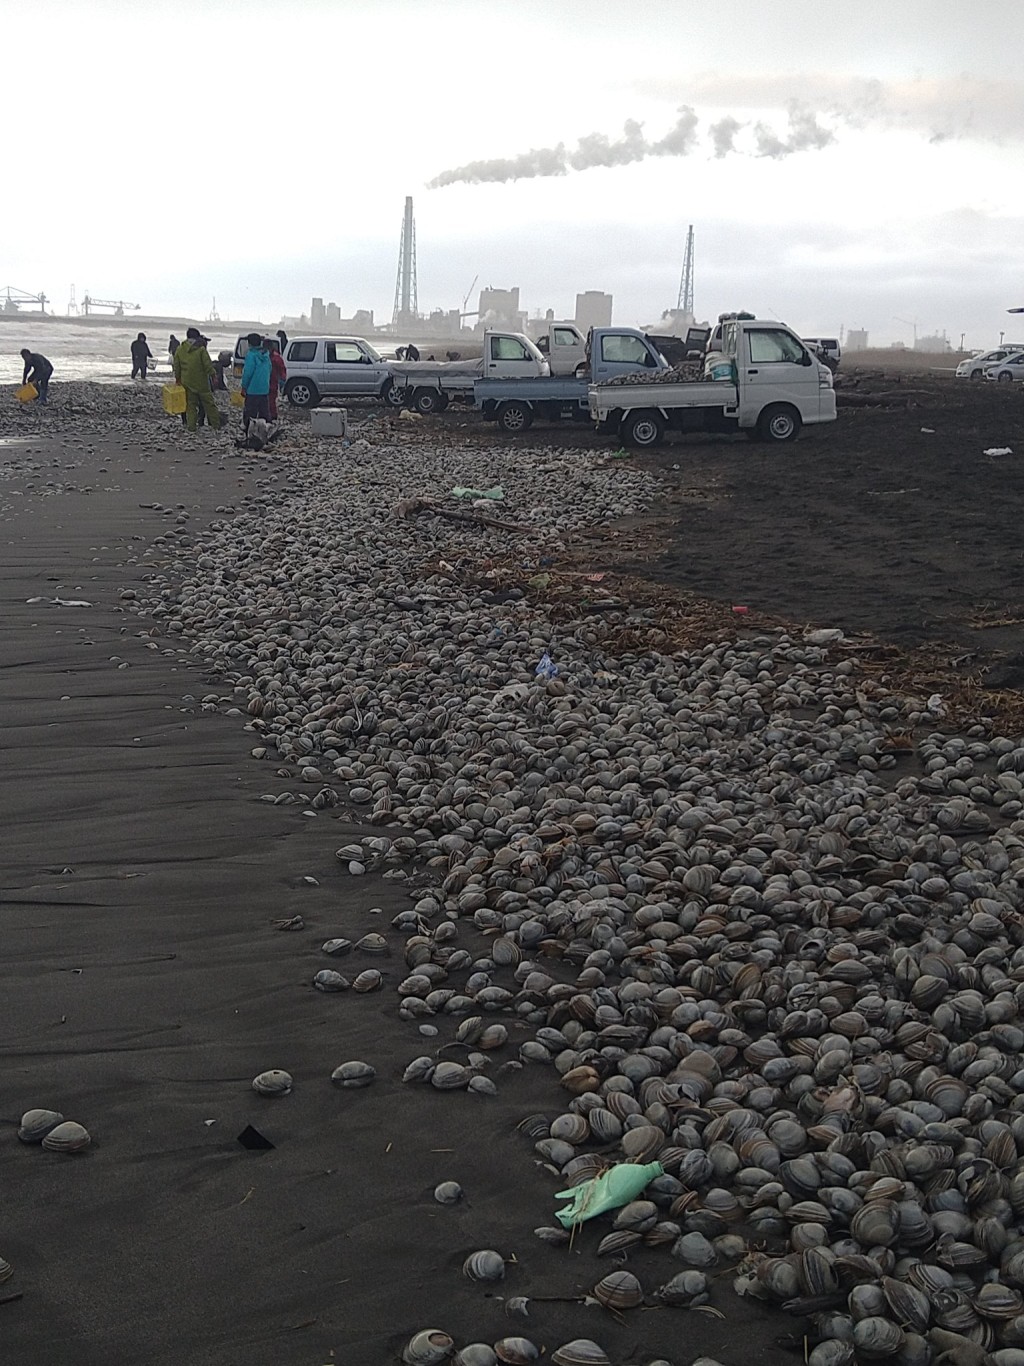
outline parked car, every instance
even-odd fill
[[[335,337],[301,337],[289,342],[286,355],[288,375],[285,385],[285,396],[292,405],[301,408],[316,408],[324,398],[376,398],[387,403],[393,386],[392,368],[366,340],[357,337],[339,336]]]
[[[838,368],[841,357],[841,346],[838,338],[823,337],[815,338],[802,337],[803,342],[835,373]]]
[[[986,352],[980,352],[959,363],[955,373],[958,378],[980,379],[985,377],[989,368],[1001,362],[1008,357],[1023,349],[1024,347],[1012,345],[1004,345]]]
[[[988,368],[985,373],[985,379],[1003,382],[1008,382],[1024,379],[1024,351],[1019,351],[1006,357],[997,364]]]

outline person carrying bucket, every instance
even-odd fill
[[[148,345],[145,333],[140,332],[135,340],[131,345],[131,353],[132,365],[131,378],[135,380],[136,374],[143,380],[147,379],[148,362],[152,357],[152,353]]]
[[[174,380],[186,389],[186,424],[189,432],[196,432],[198,423],[198,412],[201,405],[211,429],[218,430],[221,424],[221,417],[211,390],[211,380],[215,373],[213,364],[198,328],[190,327],[187,331],[186,340],[180,344],[173,358]]]
[[[241,378],[241,392],[244,398],[243,423],[245,439],[249,437],[251,423],[261,420],[264,424],[270,419],[269,395],[272,379],[272,366],[269,352],[264,349],[263,337],[258,333],[252,333],[247,336],[248,348]]]
[[[32,384],[37,389],[39,402],[45,405],[48,401],[48,385],[53,372],[53,366],[45,357],[38,353],[34,353],[27,348],[23,348],[20,353],[24,362],[23,385]]]

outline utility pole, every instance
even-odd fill
[[[693,288],[694,253],[694,229],[692,223],[688,229],[677,303],[677,310],[685,312],[693,316],[694,299]]]

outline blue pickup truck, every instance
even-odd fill
[[[592,384],[605,382],[620,374],[668,370],[668,363],[654,343],[642,332],[635,329],[605,327],[592,329],[588,336],[587,355],[574,376],[501,379],[480,378],[473,386],[474,405],[486,420],[496,422],[499,428],[509,434],[526,431],[536,418],[590,421],[588,390]]]

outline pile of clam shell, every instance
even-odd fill
[[[457,1350],[453,1338],[443,1330],[433,1328],[421,1330],[415,1334],[404,1349],[402,1360],[408,1366],[439,1366],[448,1361],[453,1366],[528,1366],[541,1360],[542,1350],[528,1338],[513,1336],[501,1338],[492,1345],[485,1343],[470,1343]],[[548,1359],[556,1366],[612,1366],[610,1358],[593,1339],[578,1338],[555,1348]],[[650,1366],[664,1366],[663,1363],[652,1362]]]
[[[782,631],[669,654],[654,611],[560,611],[529,598],[529,565],[515,587],[490,588],[485,565],[508,550],[500,532],[417,519],[389,522],[382,511],[412,489],[443,497],[452,482],[516,489],[502,510],[531,530],[531,553],[555,555],[574,530],[640,508],[656,488],[652,478],[577,454],[521,447],[450,451],[408,443],[355,454],[341,469],[312,450],[296,462],[292,486],[209,533],[175,571],[153,572],[151,600],[135,605],[221,682],[201,703],[244,716],[290,796],[323,818],[332,805],[382,829],[338,848],[341,867],[408,884],[411,905],[394,919],[375,984],[398,990],[401,1020],[420,1026],[454,1017],[465,1057],[416,1057],[404,1077],[445,1091],[482,1090],[492,1053],[533,1072],[539,1106],[522,1128],[559,1191],[619,1161],[659,1162],[663,1170],[633,1206],[600,1223],[601,1249],[627,1274],[632,1247],[664,1249],[663,1281],[640,1287],[642,1303],[701,1309],[723,1267],[736,1267],[735,1289],[776,1303],[808,1321],[816,1366],[893,1356],[910,1366],[945,1359],[1024,1366],[1024,1027],[1024,742],[974,727],[965,735],[939,732],[927,701],[861,678],[856,659]],[[326,968],[313,983],[325,991],[363,988]],[[632,1281],[615,1280],[601,1294],[637,1299]],[[559,675],[536,676],[546,652]],[[556,1244],[565,1230],[537,1231]]]

